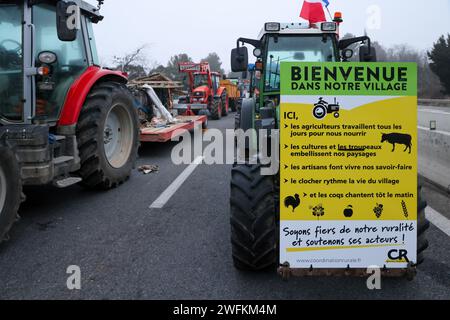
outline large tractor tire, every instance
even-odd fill
[[[221,97],[222,111],[222,115],[223,117],[227,117],[228,116],[229,110],[228,111],[229,106],[228,97],[225,92]],[[227,107],[228,106],[228,109]]]
[[[211,107],[211,116],[212,120],[220,120],[222,116],[222,101],[217,99],[214,99],[214,100]]]
[[[275,176],[261,176],[261,165],[235,165],[232,171],[231,192],[231,232],[232,254],[235,267],[240,270],[249,271],[259,271],[278,266],[279,222],[277,204],[278,200]]]
[[[236,112],[235,115],[235,130],[237,130],[241,128],[241,114],[240,112]]]
[[[424,252],[429,248],[429,243],[427,237],[427,231],[430,226],[430,222],[426,218],[425,214],[425,210],[427,206],[427,202],[424,199],[422,193],[422,188],[423,187],[419,186],[418,191],[418,240],[417,265],[421,265],[425,259]]]
[[[237,110],[237,103],[235,98],[229,98],[229,105],[231,112],[236,112]]]
[[[104,82],[95,86],[87,97],[81,113],[77,127],[77,138],[81,161],[80,175],[83,179],[83,185],[89,188],[109,189],[114,188],[128,180],[136,162],[139,143],[139,123],[137,111],[133,106],[133,96],[124,85],[113,82]]]
[[[20,171],[19,166],[13,152],[7,147],[0,145],[0,243],[8,239],[8,233],[15,221],[17,220],[19,207],[22,200],[22,185],[20,177]]]

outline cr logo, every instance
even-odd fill
[[[389,251],[388,256],[389,259],[395,261],[405,261],[409,263],[410,262],[408,258],[408,251],[403,249],[401,250],[396,249]]]

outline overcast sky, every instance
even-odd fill
[[[105,20],[95,27],[96,36],[102,61],[108,61],[112,56],[126,53],[144,44],[148,44],[148,58],[153,63],[166,64],[170,56],[179,53],[188,53],[194,60],[199,60],[211,52],[217,52],[222,59],[225,69],[229,70],[229,57],[230,51],[240,36],[256,38],[265,21],[291,22],[300,20],[299,15],[303,0],[231,0],[223,1],[199,0],[106,0],[102,10]],[[419,49],[429,49],[439,36],[450,31],[450,0],[330,0],[330,12],[342,11],[345,20],[340,31],[342,35],[348,32],[358,35],[364,35],[364,29],[368,27],[368,34],[374,39],[388,46],[406,43]],[[87,1],[96,4],[94,0]]]

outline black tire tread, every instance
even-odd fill
[[[230,201],[231,209],[231,237],[233,261],[236,268],[240,270],[251,271],[259,271],[277,266],[278,260],[278,222],[276,212],[276,203],[274,178],[269,176],[260,176],[261,165],[235,165],[232,172],[231,191],[231,197]]]
[[[5,172],[6,175],[10,174],[14,175],[13,179],[15,179],[14,183],[12,187],[13,188],[12,193],[8,192],[6,196],[5,202],[5,206],[0,213],[2,216],[0,220],[0,244],[5,241],[10,240],[8,235],[13,225],[18,219],[18,212],[20,205],[24,198],[22,189],[23,189],[22,183],[20,175],[19,166],[15,159],[13,151],[6,149],[9,148],[2,143],[0,145],[0,151],[3,157],[7,158],[7,161],[11,161],[10,162],[11,167],[9,172]],[[7,181],[9,179],[6,177]]]
[[[214,100],[212,104],[211,111],[211,119],[214,120],[220,120],[222,116],[219,111],[220,101],[218,100]]]
[[[226,106],[228,98],[226,92],[222,95],[221,99],[222,107],[222,115],[223,117],[227,117],[229,112],[227,111]]]
[[[95,86],[88,95],[79,118],[77,128],[77,137],[81,166],[79,173],[83,180],[82,185],[89,188],[111,189],[119,186],[129,179],[129,174],[119,178],[115,178],[107,177],[101,166],[100,155],[102,148],[96,136],[98,132],[105,106],[110,106],[112,103],[112,97],[113,93],[118,93],[132,97],[130,93],[123,84],[112,82],[102,82]],[[131,160],[133,163],[133,168],[137,157],[137,151],[139,144],[139,139],[136,139],[136,144],[132,150]]]
[[[418,243],[417,250],[418,248],[417,255],[417,265],[421,265],[425,260],[425,252],[429,246],[429,242],[427,238],[427,232],[430,227],[430,223],[427,219],[425,214],[425,210],[427,206],[427,203],[424,198],[422,192],[422,188],[420,185],[418,188]]]

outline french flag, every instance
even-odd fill
[[[301,11],[300,17],[304,19],[309,21],[311,24],[326,21],[326,18],[325,13],[323,7],[324,3],[327,8],[329,5],[329,0],[305,0]]]

